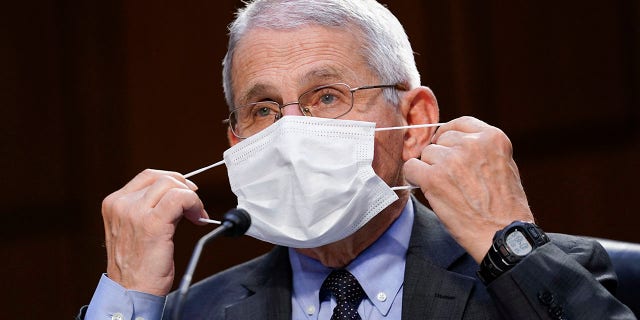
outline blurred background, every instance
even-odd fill
[[[2,221],[0,277],[4,286],[1,296],[3,314],[22,319],[72,318],[80,306],[88,303],[106,263],[100,207],[103,198],[119,188],[145,167],[187,172],[220,160],[227,145],[223,121],[227,116],[221,85],[221,61],[226,49],[226,29],[241,1],[59,1],[14,1],[0,13],[0,108],[2,115],[0,150]],[[503,129],[512,140],[523,181],[532,209],[544,230],[640,242],[637,182],[640,178],[640,6],[638,1],[434,1],[384,0],[408,30],[425,85],[431,86],[439,100],[443,121],[470,114]],[[197,279],[267,251],[271,246],[245,237],[238,240],[223,239],[206,248],[197,270]],[[211,216],[218,217],[237,203],[229,188],[224,166],[192,178]],[[181,223],[176,234],[176,275],[182,276],[196,239],[213,228]]]

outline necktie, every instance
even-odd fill
[[[331,293],[337,298],[337,304],[333,311],[333,314],[330,320],[361,320],[361,318],[357,311],[358,306],[366,294],[354,276],[346,270],[333,270],[330,275],[324,281],[321,288],[321,294]]]

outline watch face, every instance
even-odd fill
[[[533,249],[531,245],[524,236],[519,230],[515,230],[506,237],[506,244],[511,251],[516,255],[521,256],[525,256],[530,253]]]

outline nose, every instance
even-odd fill
[[[295,116],[303,116],[305,115],[301,112],[299,102],[295,101],[297,102],[291,102],[283,104],[280,109],[281,111],[282,116],[290,116],[288,115]]]

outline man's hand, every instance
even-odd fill
[[[174,278],[173,237],[178,222],[183,216],[197,224],[200,217],[209,218],[201,201],[195,192],[197,186],[178,173],[147,169],[138,175],[125,186],[104,199],[102,206],[108,262],[107,276],[127,289],[163,296],[169,292]]]
[[[456,240],[479,264],[491,246],[493,236],[496,232],[516,220],[533,222],[533,216],[529,207],[520,179],[517,167],[512,157],[512,146],[506,135],[500,130],[472,117],[461,117],[441,126],[432,138],[431,144],[424,148],[420,159],[411,159],[405,163],[404,168],[407,180],[412,184],[419,186],[436,214]]]

